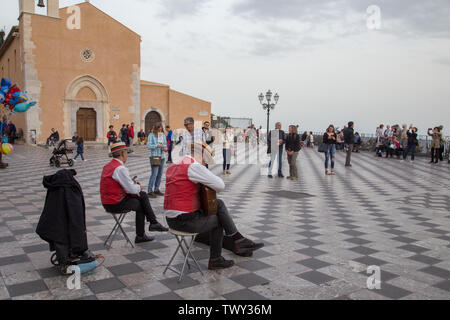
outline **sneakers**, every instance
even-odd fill
[[[225,269],[234,266],[234,261],[232,260],[226,260],[222,257],[218,258],[209,260],[208,269],[211,270]]]
[[[272,178],[274,177],[270,174],[269,173],[268,178]]]
[[[280,178],[284,178],[284,175],[282,174],[278,174],[279,179]]]
[[[149,198],[157,198],[157,197],[154,192],[149,192],[148,195]]]
[[[170,230],[159,223],[156,224],[150,224],[149,229],[150,232],[166,232]]]
[[[144,234],[144,236],[140,237],[141,236],[136,236],[135,241],[136,244],[150,242],[155,240],[155,237],[149,236],[148,236]]]
[[[156,192],[155,190],[154,195],[159,196],[164,196],[164,194],[159,190],[157,191]]]

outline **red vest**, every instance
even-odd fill
[[[194,212],[200,209],[199,185],[190,181],[188,175],[189,166],[195,161],[191,157],[186,157],[178,164],[173,165],[167,169],[166,176],[166,188],[164,202],[164,210],[173,210],[185,212]]]
[[[126,193],[122,186],[116,181],[112,177],[114,172],[116,168],[123,165],[118,161],[113,159],[111,162],[104,166],[101,177],[100,187],[100,191],[102,204],[112,205],[120,203],[125,197]]]

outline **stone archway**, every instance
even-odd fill
[[[148,113],[145,118],[145,133],[147,137],[151,131],[156,124],[162,124],[162,119],[159,113],[155,111],[152,111]]]
[[[106,142],[105,132],[105,128],[107,128],[109,119],[109,96],[105,88],[101,82],[89,75],[86,75],[75,78],[67,88],[64,103],[64,133],[66,137],[71,137],[77,129],[77,114],[80,109],[93,109],[96,114],[96,142]],[[81,96],[84,100],[79,100]]]
[[[153,108],[148,109],[144,112],[144,116],[142,120],[141,128],[144,128],[144,130],[147,136],[151,130],[153,125],[157,122],[161,123],[164,129],[166,123],[166,119],[165,115],[162,110],[156,107],[151,107]]]

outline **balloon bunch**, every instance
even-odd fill
[[[7,107],[11,111],[15,113],[23,113],[27,111],[37,103],[33,101],[29,102],[27,97],[26,92],[22,92],[16,85],[12,85],[10,78],[2,78],[1,82],[0,93],[0,103]]]

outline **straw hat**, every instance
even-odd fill
[[[130,148],[126,146],[126,144],[122,142],[118,142],[111,145],[111,152],[109,154],[110,157],[113,156],[114,153],[117,153],[122,151],[126,151],[130,150]]]

